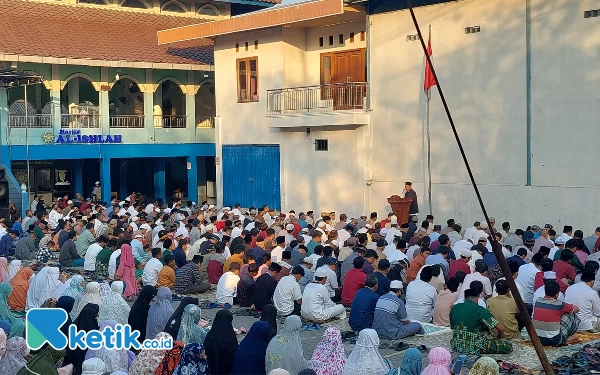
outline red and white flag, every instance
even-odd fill
[[[432,71],[432,68],[427,59],[426,60],[424,79],[424,91],[427,92],[431,87],[436,85],[437,83]],[[427,55],[431,58],[432,54],[431,39],[431,30],[430,33],[428,41],[427,51]]]

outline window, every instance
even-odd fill
[[[334,44],[334,38],[332,34],[330,37],[329,35],[329,44],[330,46]]]
[[[339,34],[339,44],[342,45],[344,44],[344,36],[343,34]]]
[[[328,151],[328,140],[326,139],[315,139],[315,151]]]
[[[354,37],[355,33],[354,32],[350,32],[349,39],[350,37],[350,43],[353,43],[354,41]]]
[[[323,37],[319,37],[319,46],[322,47],[323,47],[324,43],[324,39]]]
[[[251,57],[237,60],[238,102],[258,102],[258,68],[257,57]]]

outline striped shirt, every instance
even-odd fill
[[[560,334],[560,324],[562,315],[574,312],[574,305],[563,302],[554,298],[547,297],[539,298],[535,301],[533,317],[533,324],[538,336],[545,338],[553,338],[559,334]]]

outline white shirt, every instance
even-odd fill
[[[491,284],[489,279],[478,272],[467,274],[462,284],[458,294],[460,299],[464,299],[464,294],[466,290],[470,288],[471,282],[475,281],[479,281],[483,283],[483,290],[479,297],[481,300],[486,296],[492,295],[492,291]]]
[[[114,275],[116,271],[116,262],[117,258],[121,255],[121,249],[116,249],[118,250],[113,251],[109,259],[108,271],[110,279],[114,279]]]
[[[242,229],[238,227],[234,227],[232,230],[231,237],[232,240],[240,236],[242,232]]]
[[[294,308],[294,302],[302,298],[300,286],[293,275],[289,275],[281,278],[281,279],[278,283],[273,296],[273,303],[280,315],[287,315],[291,314]]]
[[[345,311],[342,305],[339,312],[334,310],[337,306],[331,299],[325,286],[320,284],[311,282],[305,288],[302,297],[301,313],[302,317],[312,320],[325,320],[330,318],[333,316]]]
[[[55,229],[57,227],[59,219],[63,218],[63,215],[54,210],[51,210],[49,214],[48,225],[49,225],[51,229]]]
[[[142,277],[143,285],[149,285],[156,286],[157,281],[158,279],[158,275],[163,266],[163,265],[159,260],[155,258],[151,258],[146,264],[144,268]]]
[[[472,248],[473,244],[466,240],[459,240],[454,244],[452,249],[455,255],[456,259],[460,259],[462,249],[466,249],[470,250]]]
[[[271,254],[271,258],[272,262],[277,262],[281,261],[282,257],[282,253],[284,250],[285,249],[280,246],[276,246],[276,247],[272,249]]]
[[[88,248],[85,255],[84,262],[84,270],[89,271],[95,271],[95,267],[96,259],[98,255],[102,250],[104,248],[97,243],[92,243]]]
[[[565,303],[576,304],[579,308],[577,315],[580,319],[579,330],[591,330],[600,316],[600,298],[597,292],[586,284],[582,282],[567,287],[565,294]]]
[[[37,209],[38,200],[34,200],[31,202],[30,209],[34,214],[35,214],[35,213]]]
[[[527,264],[520,266],[518,276],[515,280],[522,288],[523,293],[522,295],[523,301],[527,304],[533,304],[534,300],[533,296],[534,294],[534,288],[535,276],[540,270],[532,263],[527,263]]]
[[[385,238],[388,244],[392,244],[395,237],[396,236],[402,237],[402,232],[396,228],[392,227],[387,231],[387,234]]]
[[[324,269],[327,273],[327,279],[324,285],[329,292],[330,296],[331,297],[335,296],[335,290],[339,287],[337,279],[337,274],[327,265],[323,265],[317,269]],[[314,279],[314,277],[312,281],[316,281]]]
[[[554,239],[555,244],[558,239],[562,239],[564,240],[563,243],[566,243],[568,240],[573,238],[574,237],[567,235],[569,234],[563,233]]]
[[[406,295],[406,311],[409,319],[411,320],[428,323],[432,321],[432,316],[437,296],[437,290],[432,285],[421,280],[415,280],[408,284]]]
[[[408,248],[406,254],[409,261],[412,261],[414,257],[414,254],[417,249],[420,249],[420,246],[418,245],[413,245]]]
[[[473,226],[474,227],[467,228],[463,237],[463,240],[471,240],[475,243],[477,243],[477,241],[473,241],[473,238],[478,230],[477,228]]]
[[[478,260],[483,259],[483,257],[478,251],[474,250],[471,251],[472,255],[471,258],[468,263],[469,267],[470,266],[471,272],[472,274],[475,270],[475,267],[477,259]]]
[[[339,245],[340,248],[344,246],[345,241],[349,239],[351,236],[351,234],[346,230],[342,228],[343,229],[341,229],[337,231],[338,235]]]
[[[554,247],[550,249],[550,252],[548,258],[552,260],[553,260],[555,255],[557,251],[562,250],[559,247],[555,246]],[[588,259],[589,261],[589,258]]]
[[[461,235],[455,231],[452,231],[447,234],[450,240],[452,248],[458,241],[460,241],[463,239]]]
[[[386,254],[388,261],[389,261],[391,265],[392,263],[407,259],[407,258],[406,254],[399,250],[395,249],[388,254]]]
[[[232,272],[228,271],[221,276],[218,282],[217,286],[216,295],[217,303],[226,303],[233,304],[233,297],[236,297],[237,293],[237,287],[240,277]]]

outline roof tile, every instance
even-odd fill
[[[213,41],[209,39],[201,39],[179,43],[175,46],[158,46],[156,31],[199,23],[205,21],[197,18],[90,7],[47,3],[23,0],[1,0],[0,5],[3,15],[0,24],[0,54],[17,54],[34,56],[115,61],[163,63],[176,64],[213,64]]]

